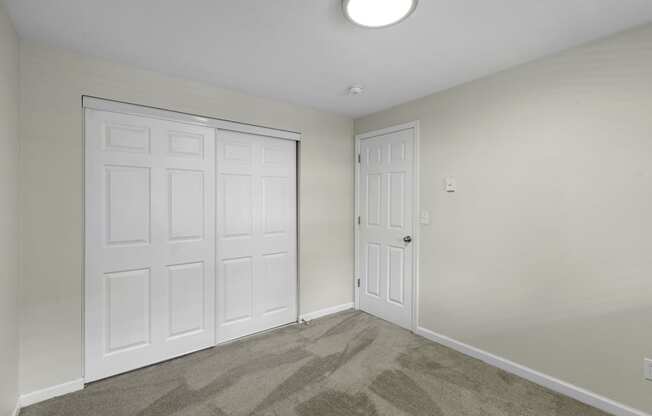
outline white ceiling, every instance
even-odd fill
[[[341,14],[341,0],[5,0],[20,36],[168,74],[355,117],[377,111],[419,97],[639,24],[652,20],[652,0],[421,0],[415,14],[399,25],[383,29],[364,29],[353,26]],[[363,84],[366,92],[360,96],[346,96],[347,88],[353,84]]]

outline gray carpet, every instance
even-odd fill
[[[365,313],[349,311],[314,321],[309,325],[287,327],[91,384],[81,391],[21,409],[20,416],[115,416],[126,415],[149,416],[295,415],[300,416],[410,415],[417,416],[602,416],[606,414],[427,340]]]

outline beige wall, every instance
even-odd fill
[[[431,212],[431,224],[421,226],[419,325],[634,407],[652,412],[652,382],[643,381],[643,356],[652,357],[652,24],[546,59],[525,65],[357,120],[354,130],[364,132],[418,119],[421,123],[421,206]],[[445,175],[457,178],[458,193],[448,194],[442,190]]]
[[[17,306],[18,288],[18,166],[18,41],[12,25],[1,1],[0,3],[0,416],[11,415],[16,405],[18,392],[18,311]]]
[[[305,313],[352,301],[353,258],[351,217],[353,208],[353,185],[352,120],[346,118],[169,77],[30,43],[21,43],[21,135],[22,231],[21,247],[24,254],[21,279],[21,392],[26,393],[80,378],[82,374],[82,126],[81,95],[84,94],[302,132],[300,180],[300,210],[301,311]]]

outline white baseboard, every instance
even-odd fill
[[[24,407],[56,397],[83,389],[84,387],[84,380],[82,378],[71,381],[32,392],[20,396],[20,400],[19,401],[20,407]]]
[[[84,380],[80,378],[80,379],[61,384],[25,394],[20,396],[19,403],[20,407],[24,407],[59,396],[77,391],[84,388]],[[350,309],[354,308],[354,303],[352,302],[319,310],[301,315],[300,319],[308,321]]]
[[[582,388],[547,375],[527,367],[456,340],[421,327],[417,327],[416,334],[424,337],[436,343],[441,344],[464,354],[480,360],[488,364],[521,377],[551,390],[579,401],[608,413],[618,416],[652,416],[640,410],[635,409]]]
[[[469,356],[540,385],[549,389],[616,416],[652,416],[646,413],[574,385],[498,356],[422,327],[417,327],[416,334]],[[84,379],[79,379],[22,395],[14,411],[14,416],[18,415],[20,408],[52,398],[84,389]],[[300,315],[301,320],[308,321],[350,309],[354,307],[354,303],[347,303]]]
[[[350,309],[354,308],[354,303],[353,302],[326,308],[312,312],[300,315],[300,320],[308,321],[329,315]]]

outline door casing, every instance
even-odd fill
[[[360,252],[359,248],[360,228],[358,221],[360,214],[360,167],[359,158],[361,141],[365,139],[405,130],[412,129],[414,134],[413,149],[414,153],[413,170],[413,196],[412,200],[413,218],[412,242],[413,246],[412,255],[412,310],[411,329],[415,333],[419,320],[418,314],[419,308],[419,282],[420,220],[419,178],[420,174],[419,163],[420,155],[419,151],[420,143],[419,120],[410,122],[359,134],[355,136],[355,152],[354,209],[353,225],[354,229],[354,275],[353,284],[356,310],[360,310],[360,290],[358,283],[360,276]]]

